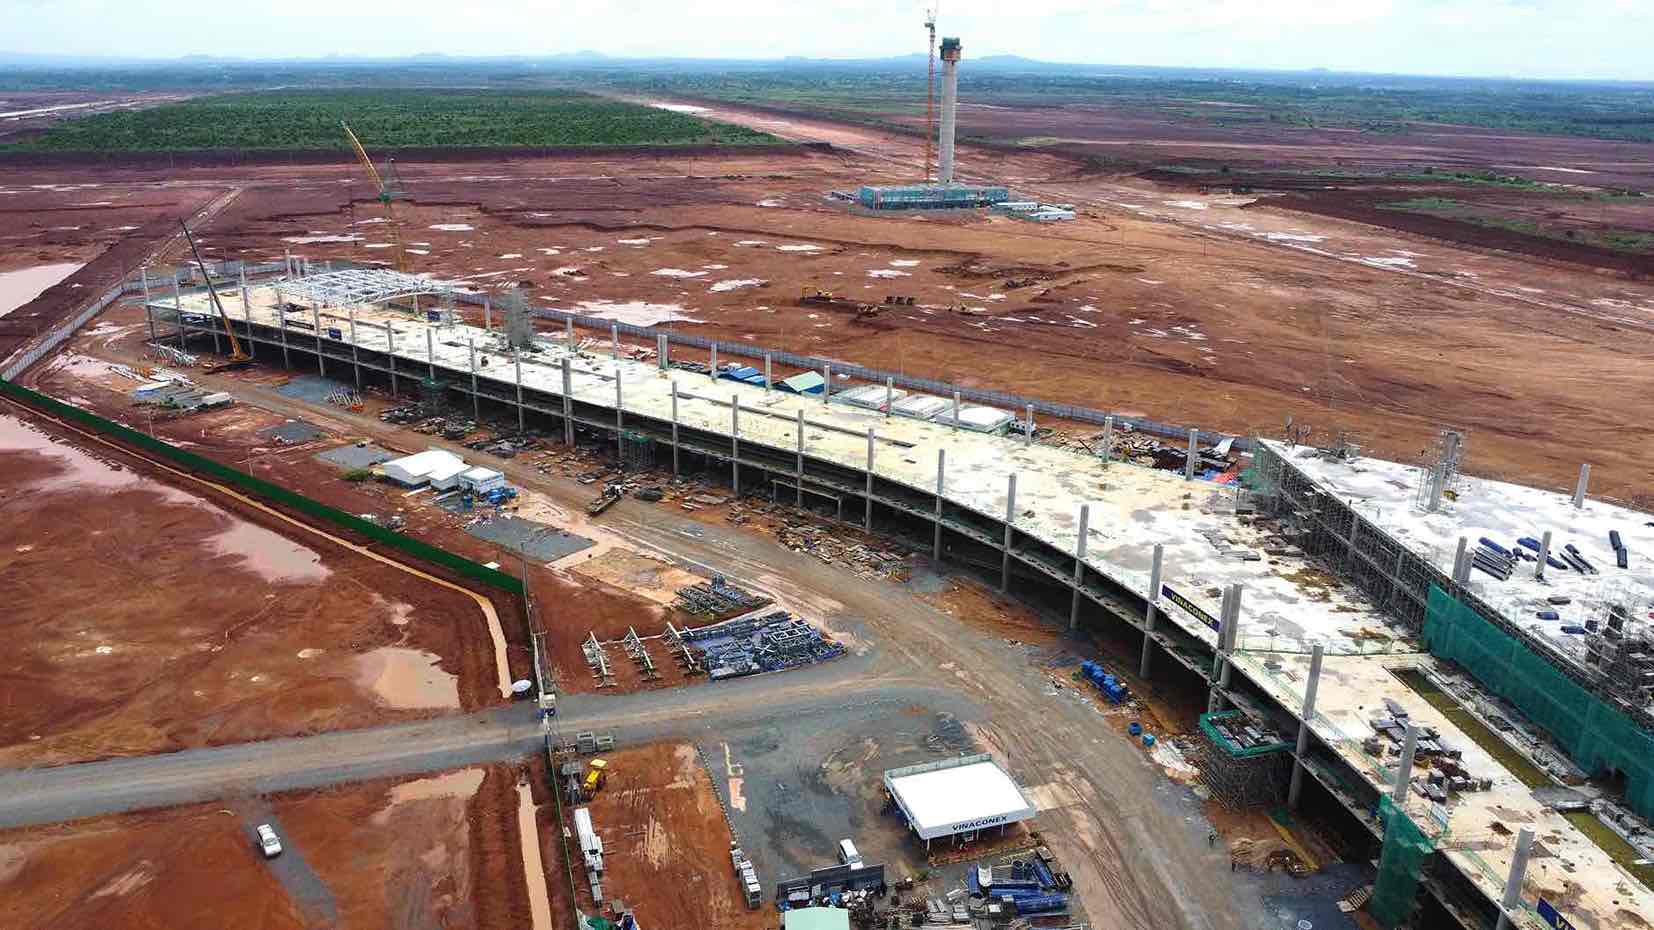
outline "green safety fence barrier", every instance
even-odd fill
[[[1434,843],[1389,796],[1385,795],[1380,798],[1379,818],[1384,825],[1384,838],[1373,894],[1367,906],[1368,913],[1384,928],[1396,928],[1406,922],[1418,907],[1417,893],[1425,860],[1434,852]]]
[[[418,560],[452,570],[462,576],[516,596],[524,596],[525,590],[521,579],[394,531],[186,450],[6,380],[0,380],[0,392],[36,409],[86,426],[122,442],[165,458],[195,473],[235,487],[265,500],[282,505],[384,544]]]
[[[1516,705],[1525,716],[1544,728],[1566,749],[1575,763],[1594,777],[1613,771],[1625,776],[1625,802],[1643,817],[1654,816],[1654,738],[1626,715],[1569,678],[1542,657],[1480,616],[1476,611],[1438,587],[1431,586],[1422,636],[1431,654],[1457,662],[1487,688]]]

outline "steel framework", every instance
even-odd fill
[[[287,279],[277,282],[275,286],[282,300],[302,300],[317,308],[340,307],[379,304],[424,294],[453,294],[454,289],[426,278],[388,269],[361,269],[353,268]]]

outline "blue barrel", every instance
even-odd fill
[[[1142,742],[1145,747],[1152,747],[1155,745],[1156,739],[1154,735],[1150,733],[1144,733],[1142,736]]]
[[[1142,725],[1138,722],[1133,721],[1128,726],[1128,733],[1134,737],[1141,735],[1143,731]]]

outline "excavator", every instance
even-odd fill
[[[251,364],[254,359],[243,351],[220,300],[215,286],[208,274],[205,264],[186,224],[181,221],[180,225],[221,322],[232,352],[227,360],[206,366],[205,370],[210,373],[243,368]]]

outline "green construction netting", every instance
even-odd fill
[[[1476,611],[1432,585],[1423,630],[1424,640],[1431,654],[1458,662],[1486,687],[1516,705],[1528,718],[1543,727],[1567,750],[1576,764],[1595,777],[1613,770],[1624,775],[1626,803],[1644,817],[1654,816],[1654,739],[1625,714],[1591,693],[1518,641],[1481,617]]]
[[[1384,825],[1383,846],[1373,893],[1367,907],[1368,912],[1383,928],[1397,928],[1411,917],[1417,906],[1417,892],[1424,861],[1434,850],[1433,842],[1389,796],[1380,798],[1379,817]]]
[[[1198,720],[1199,726],[1211,741],[1231,755],[1240,758],[1248,758],[1289,749],[1293,746],[1285,741],[1244,748],[1240,747],[1213,726],[1213,721],[1243,717],[1244,713],[1238,709],[1228,711],[1202,714]]]

